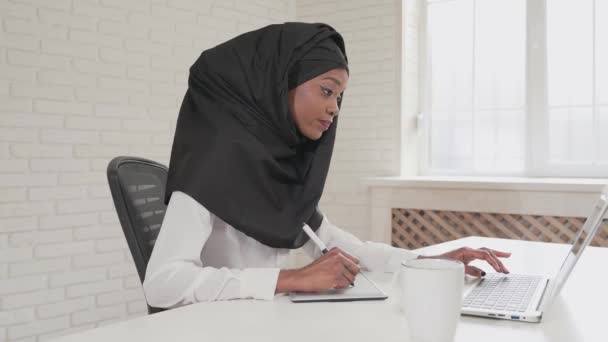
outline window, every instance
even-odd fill
[[[423,22],[421,54],[422,116],[420,128],[422,132],[421,174],[604,177],[608,176],[608,2],[598,0],[546,0],[425,0],[422,11]]]

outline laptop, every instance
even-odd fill
[[[585,248],[587,247],[601,227],[604,216],[608,209],[608,185],[602,191],[591,212],[580,231],[574,239],[572,246],[556,276],[552,278],[541,276],[493,273],[479,279],[464,295],[461,313],[467,315],[532,322],[540,322],[543,314],[559,293]]]

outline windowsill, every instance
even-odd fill
[[[381,187],[404,188],[426,188],[480,190],[504,190],[527,191],[547,191],[570,192],[599,192],[608,182],[608,178],[537,178],[515,177],[471,177],[449,176],[444,177],[436,176],[419,176],[415,177],[367,177],[362,180],[363,184],[375,188]]]
[[[494,213],[574,217],[586,217],[592,205],[597,199],[604,186],[608,183],[608,179],[574,178],[547,178],[501,177],[419,176],[417,177],[370,177],[362,179],[362,183],[370,187],[372,227],[371,237],[375,240],[390,243],[391,239],[392,213],[393,208],[421,209],[445,211]]]

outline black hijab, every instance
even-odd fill
[[[173,191],[182,191],[196,200],[212,213],[238,230],[264,244],[276,248],[300,248],[308,239],[301,229],[305,222],[314,230],[318,229],[323,218],[317,207],[323,191],[333,149],[338,118],[317,141],[309,140],[299,133],[288,108],[288,90],[325,72],[340,67],[348,70],[343,38],[333,28],[325,24],[286,23],[272,25],[241,35],[202,53],[190,70],[189,85],[180,110],[172,150],[165,199],[167,204]]]

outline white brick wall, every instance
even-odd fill
[[[271,23],[295,20],[295,0],[217,1],[193,0],[0,0],[0,341],[42,341],[64,334],[103,325],[130,317],[144,315],[146,310],[143,292],[113,207],[104,170],[113,156],[132,154],[168,163],[176,118],[187,83],[188,69],[202,51],[238,34]]]
[[[368,190],[361,183],[361,178],[368,176],[395,176],[400,174],[401,96],[400,78],[401,38],[401,1],[395,0],[366,1],[362,0],[340,1],[298,0],[296,10],[298,20],[327,22],[343,35],[349,59],[350,78],[341,113],[333,159],[321,207],[332,222],[364,239],[370,239],[371,217]]]
[[[329,23],[344,35],[350,60],[351,80],[344,102],[334,157],[321,207],[333,222],[364,239],[370,239],[370,214],[367,190],[359,181],[362,176],[399,175],[401,126],[412,125],[408,115],[416,111],[417,102],[405,95],[406,122],[401,122],[401,0],[372,1],[262,0],[251,1],[151,0],[0,0],[0,340],[38,341],[144,314],[146,309],[140,284],[111,202],[105,174],[108,161],[116,155],[133,154],[167,163],[177,114],[186,86],[188,68],[203,50],[243,32],[271,23],[292,20]],[[415,74],[416,58],[406,60],[405,69]],[[406,20],[414,29],[408,39],[415,39],[416,22],[408,16]],[[415,88],[416,84],[409,82],[404,86]]]

